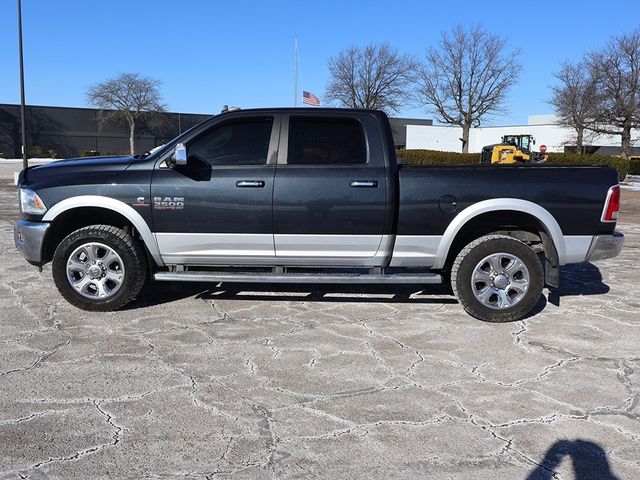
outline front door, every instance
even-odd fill
[[[280,149],[280,158],[276,173],[274,192],[274,233],[277,262],[282,264],[378,266],[380,253],[384,248],[384,234],[387,206],[387,176],[378,139],[369,144],[363,124],[357,117],[337,114],[335,118],[310,114],[306,116],[292,115],[284,121]]]
[[[258,264],[272,262],[275,255],[272,219],[272,202],[279,123],[273,116],[257,117],[235,116],[219,122],[185,142],[188,159],[187,165],[168,167],[163,163],[158,165],[154,173],[151,190],[154,227],[160,252],[165,263],[200,265]]]

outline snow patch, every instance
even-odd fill
[[[640,176],[636,175],[628,175],[625,182],[621,184],[621,188],[628,190],[635,191],[640,191]]]

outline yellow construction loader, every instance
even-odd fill
[[[546,146],[542,145],[539,152],[532,152],[532,146],[535,145],[535,138],[530,134],[517,134],[513,135],[506,135],[502,137],[500,144],[489,145],[482,148],[481,162],[495,164],[510,164],[530,162],[541,162],[547,160],[546,150]]]

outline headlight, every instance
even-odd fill
[[[40,198],[34,191],[27,189],[20,189],[20,203],[22,212],[28,214],[39,215],[43,214],[48,210],[44,203]]]

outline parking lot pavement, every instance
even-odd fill
[[[41,273],[25,263],[13,247],[11,218],[15,215],[15,193],[8,180],[0,186],[0,478],[62,479],[115,478],[286,478],[583,479],[640,478],[640,430],[638,401],[640,388],[640,299],[637,293],[640,226],[625,212],[620,228],[628,237],[620,258],[563,269],[561,290],[523,322],[490,325],[470,318],[444,289],[335,288],[324,286],[263,286],[152,285],[129,309],[112,313],[87,313],[68,305],[56,292],[48,267]]]

